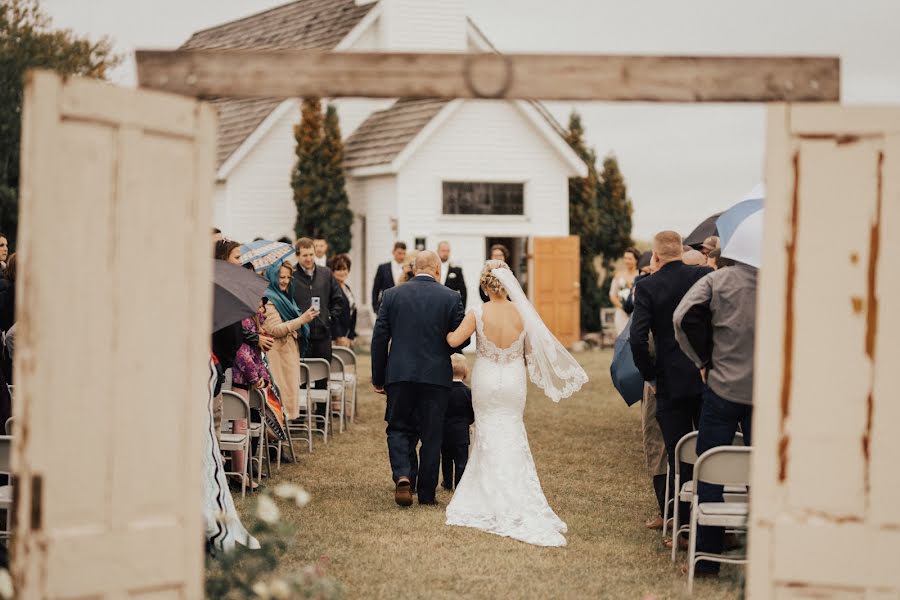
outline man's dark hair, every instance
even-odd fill
[[[278,239],[279,242],[289,244],[289,245],[293,243],[291,239],[289,237],[285,236]]]
[[[314,243],[312,239],[305,237],[298,239],[295,243],[295,249],[298,254],[301,249],[306,249],[314,247]]]
[[[407,250],[407,246],[405,242],[399,241],[395,243],[393,249],[395,251],[399,249]]]

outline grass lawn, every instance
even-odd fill
[[[302,484],[313,496],[308,507],[287,509],[283,516],[297,525],[298,533],[290,553],[282,558],[282,568],[291,570],[327,557],[329,574],[342,581],[349,598],[684,598],[686,581],[661,545],[659,533],[645,530],[642,523],[655,512],[655,502],[643,460],[638,406],[628,409],[612,387],[608,375],[611,351],[593,351],[578,355],[592,380],[580,393],[556,406],[532,386],[526,411],[526,424],[538,472],[549,503],[569,527],[566,548],[541,548],[474,530],[444,525],[444,510],[451,495],[438,488],[439,506],[402,509],[394,504],[384,431],[384,399],[362,384],[359,399],[359,416],[354,427],[325,446],[317,436],[314,454],[301,453],[299,463],[283,466],[273,482],[287,480]],[[725,565],[720,581],[697,581],[695,598],[738,599],[741,570]],[[360,356],[361,381],[369,381],[368,356]],[[240,508],[249,511],[250,504],[236,496]]]

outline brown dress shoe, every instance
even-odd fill
[[[661,530],[663,526],[663,520],[661,516],[657,516],[645,522],[645,528],[652,530]]]
[[[398,505],[406,507],[411,506],[413,502],[413,499],[411,491],[411,485],[409,479],[402,476],[396,483],[395,494],[395,500]]]

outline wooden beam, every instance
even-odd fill
[[[267,97],[336,97],[505,98],[584,101],[721,102],[837,102],[840,98],[840,58],[833,57],[724,57],[501,54],[371,53],[231,50],[192,50],[162,51],[139,50],[136,55],[140,86],[192,96]]]

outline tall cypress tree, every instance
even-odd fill
[[[605,306],[611,305],[608,295],[612,275],[611,271],[613,263],[621,257],[626,249],[634,243],[631,238],[633,209],[631,200],[628,196],[626,184],[615,156],[611,154],[603,160],[603,170],[597,188],[597,204],[600,215],[600,244],[599,249],[603,255],[606,269],[609,274],[604,283],[601,298]]]
[[[580,275],[581,297],[581,326],[584,331],[596,331],[600,329],[600,321],[601,293],[598,284],[598,275],[594,266],[594,259],[599,253],[598,246],[601,218],[596,199],[599,182],[596,167],[596,158],[594,150],[586,145],[584,138],[584,130],[579,113],[573,111],[570,116],[568,129],[565,138],[569,145],[588,166],[588,173],[586,178],[570,178],[569,183],[569,225],[571,234],[580,236],[580,250],[581,258]]]
[[[333,105],[329,105],[326,110],[322,154],[324,172],[323,176],[326,192],[323,200],[330,214],[321,229],[324,238],[328,240],[331,249],[336,253],[345,253],[351,250],[351,228],[353,221],[353,214],[349,207],[349,200],[347,195],[343,165],[344,151],[337,110]]]
[[[297,159],[291,182],[297,213],[295,232],[298,237],[317,237],[319,227],[327,218],[322,200],[325,190],[322,165],[323,125],[321,105],[319,98],[307,98],[302,101],[300,123],[294,126],[294,135],[296,142],[295,152]]]

